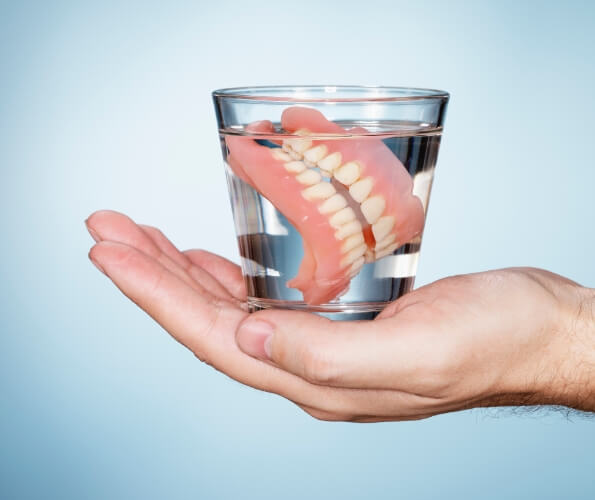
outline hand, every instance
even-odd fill
[[[90,259],[130,298],[203,361],[246,385],[285,396],[316,418],[327,420],[371,421],[410,420],[473,407],[521,404],[558,404],[595,412],[595,293],[555,274],[536,269],[508,269],[444,279],[409,293],[387,307],[376,320],[364,322],[334,322],[310,313],[274,310],[248,314],[244,304],[246,294],[240,268],[223,258],[202,250],[179,251],[155,228],[137,225],[123,214],[104,211],[93,214],[86,223],[97,244],[90,250]]]

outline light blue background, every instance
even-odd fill
[[[425,86],[452,92],[422,255],[418,286],[446,275],[513,265],[537,265],[557,272],[595,287],[593,120],[595,109],[595,10],[589,2],[409,2],[369,1],[301,2],[1,2],[0,10],[0,151],[1,178],[0,497],[77,499],[296,498],[405,498],[410,499],[595,498],[595,424],[586,417],[479,410],[446,415],[419,422],[370,425],[334,424],[315,421],[281,398],[246,388],[201,364],[124,297],[86,260],[91,241],[82,222],[96,208],[113,208],[160,227],[181,247],[205,247],[237,260],[232,224],[209,91],[222,86],[293,83],[351,83]]]

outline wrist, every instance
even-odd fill
[[[559,314],[560,320],[555,332],[552,348],[553,360],[548,383],[545,388],[544,395],[548,404],[564,405],[580,410],[595,412],[595,290],[575,285],[572,299],[568,301],[562,301]]]

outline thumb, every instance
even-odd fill
[[[276,310],[267,310],[251,314],[240,324],[236,333],[236,341],[240,349],[250,356],[272,362],[283,369],[315,384],[339,387],[362,388],[390,388],[395,378],[403,375],[412,365],[412,360],[407,358],[407,350],[401,344],[405,343],[405,336],[398,334],[396,327],[389,319],[370,321],[348,322],[334,322],[312,313]]]

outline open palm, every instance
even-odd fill
[[[411,292],[389,306],[374,322],[334,322],[310,313],[272,310],[249,314],[245,307],[246,293],[240,267],[221,257],[199,249],[181,252],[156,228],[136,224],[123,214],[101,210],[87,219],[87,226],[96,243],[90,251],[90,258],[122,291],[200,359],[241,383],[286,397],[317,418],[328,420],[372,421],[417,419],[448,411],[495,404],[528,404],[546,398],[551,384],[549,372],[542,367],[558,362],[556,345],[563,343],[569,315],[565,311],[572,308],[580,287],[562,277],[536,269],[512,269],[448,278]]]

